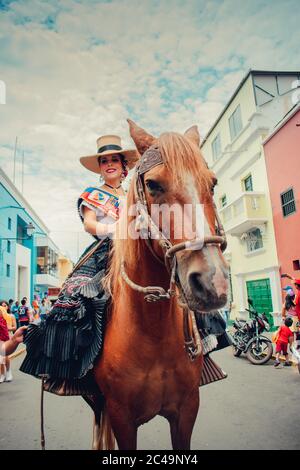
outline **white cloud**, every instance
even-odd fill
[[[155,134],[168,130],[182,131],[194,124],[198,124],[202,137],[207,132],[249,67],[267,69],[300,69],[298,49],[299,39],[298,26],[300,17],[297,0],[275,1],[254,0],[241,3],[236,0],[192,1],[162,1],[114,0],[108,3],[96,1],[82,2],[67,0],[63,2],[41,2],[37,0],[22,0],[10,3],[8,11],[1,14],[0,42],[2,61],[0,79],[5,81],[7,88],[7,105],[1,105],[0,146],[13,145],[17,134],[20,146],[25,152],[26,196],[50,228],[54,230],[59,217],[61,230],[76,226],[76,231],[82,229],[73,204],[85,185],[96,183],[96,176],[83,169],[79,163],[79,156],[92,153],[96,150],[95,140],[99,135],[113,132],[121,135],[126,145],[132,145],[125,118],[129,116]],[[0,155],[0,163],[11,175],[12,167],[10,152],[3,146]],[[52,29],[47,29],[45,22],[49,16],[53,19]],[[51,193],[51,206],[48,198]]]

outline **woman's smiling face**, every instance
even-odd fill
[[[100,160],[100,168],[101,174],[105,180],[112,180],[121,179],[122,174],[123,170],[121,159],[121,156],[116,154],[117,155],[114,155],[102,156]]]

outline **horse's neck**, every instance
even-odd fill
[[[126,309],[126,316],[130,317],[130,323],[141,329],[146,333],[157,335],[162,334],[170,327],[174,328],[174,320],[178,315],[178,308],[176,299],[166,300],[162,300],[155,302],[148,302],[144,299],[144,295],[134,290],[123,282],[121,291],[122,291],[121,297],[118,303],[123,303],[124,307],[120,310]],[[167,291],[170,286],[170,275],[163,264],[159,263],[150,252],[146,245],[141,252],[141,257],[136,265],[127,273],[134,282],[144,287],[149,286],[157,286],[162,287]]]

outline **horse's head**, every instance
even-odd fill
[[[177,266],[176,273],[176,280],[181,286],[190,310],[206,312],[224,306],[227,300],[228,278],[228,268],[220,247],[220,228],[213,199],[213,188],[216,183],[216,179],[213,173],[208,169],[199,149],[200,139],[197,127],[192,127],[183,135],[175,133],[164,133],[157,139],[129,120],[131,135],[138,149],[142,156],[140,165],[137,172],[141,186],[141,190],[151,218],[164,236],[174,246]],[[165,254],[162,244],[155,237],[150,241],[153,251],[163,260]],[[205,243],[197,243],[185,244],[196,239],[201,240]]]

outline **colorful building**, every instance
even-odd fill
[[[300,248],[299,244],[300,224],[300,218],[299,214],[300,208],[300,103],[293,107],[291,111],[280,121],[273,131],[263,143],[271,201],[276,242],[279,263],[280,273],[287,273],[296,278],[300,278]],[[282,288],[291,282],[287,279],[281,279]]]
[[[60,254],[58,258],[58,272],[60,283],[60,285],[62,285],[64,281],[73,269],[73,262],[66,256],[62,254]]]
[[[248,72],[209,131],[201,146],[203,154],[218,179],[218,184],[215,189],[215,199],[228,239],[228,246],[225,255],[230,265],[232,293],[232,318],[238,316],[247,317],[247,298],[251,297],[257,310],[266,312],[272,322],[278,320],[281,309],[280,272],[274,231],[272,210],[262,143],[277,123],[291,109],[295,83],[299,83],[300,72],[271,72],[253,70]]]
[[[25,296],[29,299],[33,299],[34,294],[42,296],[47,292],[49,287],[61,287],[61,282],[58,271],[60,251],[49,236],[49,230],[40,218],[0,167],[0,298],[19,300]]]

